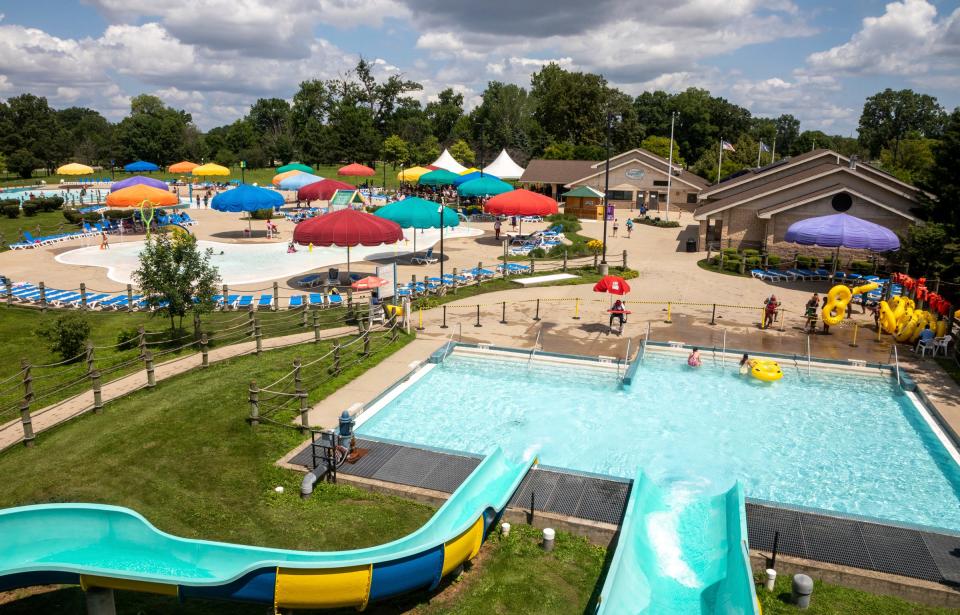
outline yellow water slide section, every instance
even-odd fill
[[[373,566],[371,564],[331,569],[300,569],[278,568],[276,577],[275,604],[276,608],[326,608],[355,607],[359,610],[366,609],[371,583]]]
[[[822,310],[822,319],[825,324],[832,326],[838,325],[845,318],[847,307],[853,296],[872,291],[880,286],[876,283],[868,283],[852,289],[844,285],[836,285],[829,290],[828,294],[827,301]]]
[[[445,576],[464,562],[476,556],[479,551],[483,541],[483,519],[481,515],[471,527],[460,535],[444,544],[444,556],[441,576]]]
[[[178,596],[178,586],[174,584],[157,583],[101,576],[80,574],[80,585],[84,591],[90,588],[99,588],[120,590],[140,592],[171,596]]]

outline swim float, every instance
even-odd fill
[[[771,360],[763,360],[755,359],[749,361],[751,369],[750,372],[753,377],[766,382],[771,382],[779,380],[784,376],[778,362]]]

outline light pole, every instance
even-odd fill
[[[671,113],[671,124],[670,145],[668,171],[666,206],[665,219],[669,222],[669,218],[671,195],[672,180],[673,170],[672,164],[673,156],[674,130],[675,118],[677,114],[675,111]]]
[[[243,160],[240,161],[241,175],[241,183],[245,185],[245,174],[246,162]]]
[[[444,223],[443,219],[444,209],[443,199],[441,196],[441,201],[438,210],[440,222],[440,285],[442,286],[444,282]]]
[[[612,114],[609,110],[607,113],[607,119],[605,139],[605,154],[606,152],[605,171],[603,225],[602,254],[601,262],[602,266],[607,264],[606,258],[607,244],[607,225],[609,201],[609,174],[610,152],[610,136],[612,120]]]

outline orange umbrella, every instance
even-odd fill
[[[347,176],[368,177],[373,176],[376,172],[374,169],[358,163],[353,163],[338,169],[337,174],[343,176]]]
[[[137,207],[146,208],[179,205],[179,197],[171,192],[141,184],[137,184],[111,193],[107,196],[106,203],[108,207],[122,208],[127,207]]]
[[[173,173],[190,173],[194,168],[201,166],[195,163],[187,161],[182,161],[171,165],[168,168],[168,172]]]
[[[275,186],[279,186],[280,182],[284,179],[291,176],[298,174],[303,173],[302,171],[298,170],[285,171],[287,172],[278,173],[271,181]]]

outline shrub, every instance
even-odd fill
[[[64,217],[67,222],[74,224],[79,224],[84,218],[83,214],[82,214],[77,210],[73,208],[64,208],[62,211]]]
[[[781,257],[774,255],[770,255],[767,259],[768,265],[771,267],[776,267],[780,265],[781,261]]]
[[[11,205],[4,205],[2,209],[4,215],[12,219],[19,217],[21,212],[19,204],[15,204]]]
[[[89,223],[95,223],[101,221],[101,214],[94,212],[89,212],[81,214],[77,212],[80,217],[82,221],[85,221]],[[66,210],[64,210],[66,217]]]
[[[641,224],[662,228],[676,228],[680,226],[679,222],[662,220],[658,217],[652,219],[648,217],[641,218],[636,218],[635,221]]]
[[[730,260],[725,260],[723,268],[727,271],[735,272],[739,272],[742,260],[738,259],[728,259]]]
[[[29,203],[35,204],[40,211],[47,212],[51,212],[60,208],[64,202],[62,197],[39,197],[41,198],[30,199]]]
[[[117,347],[118,351],[123,351],[133,349],[139,345],[139,331],[135,328],[130,328],[126,329],[121,329],[118,333],[116,340],[117,340]]]
[[[739,257],[739,251],[735,248],[726,248],[721,250],[722,254],[726,257]]]
[[[756,268],[760,266],[761,262],[761,258],[758,256],[747,256],[744,260],[746,268]]]
[[[59,316],[54,320],[48,322],[36,330],[36,335],[46,342],[49,350],[56,353],[64,360],[71,359],[82,353],[90,333],[90,324],[80,312],[68,312]]]
[[[575,233],[581,230],[582,226],[579,220],[575,216],[567,214],[554,214],[547,217],[546,221],[554,225],[561,225],[564,233]]]
[[[801,268],[811,268],[815,263],[817,259],[807,256],[801,256],[803,255],[797,257],[797,266]]]
[[[708,264],[712,265],[717,266],[720,264],[720,257],[718,256],[711,256],[708,260]]]
[[[759,250],[753,249],[743,249],[742,252],[743,256],[747,258],[759,256]]]
[[[251,213],[251,218],[255,220],[271,220],[273,217],[273,213],[274,213],[272,208],[266,208],[257,210]]]
[[[109,209],[103,212],[103,216],[111,220],[115,219],[117,220],[131,217],[134,213],[129,209]],[[163,213],[162,210],[155,210],[155,216]],[[99,220],[100,213],[96,214],[96,220]]]
[[[873,263],[866,261],[852,261],[850,264],[850,268],[854,273],[865,274],[872,273],[873,269]]]
[[[23,214],[27,217],[31,217],[35,215],[38,209],[38,207],[35,203],[25,202],[22,207]]]
[[[539,247],[532,250],[528,255],[532,258],[543,258],[547,256],[546,252],[543,248],[539,248]]]
[[[594,239],[586,243],[587,249],[593,254],[599,254],[603,249],[603,242],[599,240]]]

